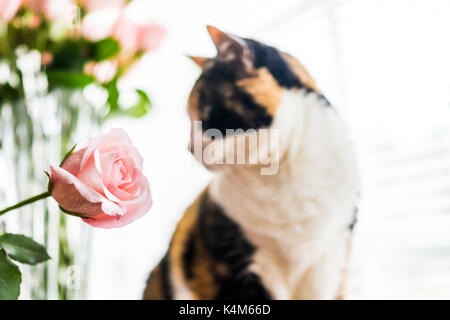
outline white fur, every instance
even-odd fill
[[[280,165],[278,174],[270,176],[261,176],[259,168],[234,166],[217,171],[210,188],[211,195],[230,217],[239,223],[247,237],[257,249],[250,269],[260,276],[263,283],[275,299],[332,299],[337,297],[347,259],[350,234],[349,226],[352,220],[358,190],[357,171],[352,144],[345,129],[335,111],[329,107],[314,93],[307,93],[303,90],[284,90],[272,127],[280,130]]]
[[[180,276],[180,273],[176,272],[174,272],[174,268],[172,268],[171,271],[170,275],[172,290],[174,296],[173,297],[174,300],[196,300],[197,298],[190,288],[187,282],[183,276]]]

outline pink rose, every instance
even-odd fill
[[[149,23],[149,24],[141,26],[140,30],[139,30],[137,42],[139,50],[149,51],[152,50],[156,50],[161,44],[164,37],[166,33],[165,29],[155,23]]]
[[[143,166],[143,160],[125,132],[120,129],[112,129],[106,135],[102,135],[92,140],[87,147],[79,150],[69,156],[60,167],[51,166],[49,190],[52,196],[64,210],[76,215],[83,217],[85,222],[95,227],[112,228],[124,226],[141,217],[150,209],[152,202],[148,181],[142,172]]]
[[[124,49],[129,52],[146,51],[157,49],[160,45],[166,33],[165,29],[155,23],[151,22],[147,24],[140,24],[128,18],[126,14],[123,14],[117,24],[114,31],[114,35],[119,41]]]
[[[73,9],[75,4],[74,0],[25,0],[25,5],[35,12],[41,13],[49,19],[51,20],[60,21],[68,23],[72,22],[74,13]]]
[[[109,9],[94,11],[87,14],[83,19],[81,25],[81,32],[84,37],[89,40],[93,41],[97,41],[105,38],[111,35],[118,21],[120,14],[120,10],[116,8],[109,8]]]
[[[0,0],[0,22],[7,22],[11,20],[15,15],[20,7],[22,0]]]

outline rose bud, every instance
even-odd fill
[[[125,132],[120,129],[112,129],[106,135],[102,135],[92,140],[86,147],[68,155],[60,167],[56,166],[50,166],[50,174],[49,191],[64,212],[81,217],[87,223],[95,227],[106,228],[112,228],[121,227],[141,217],[150,209],[152,202],[148,181],[142,172],[143,168],[143,160]]]

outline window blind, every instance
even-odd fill
[[[320,86],[342,115],[350,128],[357,148],[362,179],[362,192],[359,223],[356,229],[351,269],[349,298],[424,298],[450,298],[450,166],[450,44],[449,40],[450,22],[450,2],[443,0],[422,1],[408,0],[385,1],[380,0],[352,1],[348,0],[304,1],[255,31],[254,35],[291,53],[300,59],[317,79]]]

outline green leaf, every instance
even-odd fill
[[[119,51],[120,50],[120,46],[118,41],[112,38],[106,38],[92,44],[93,53],[94,57],[93,57],[95,61],[101,61],[106,60],[116,55]]]
[[[136,92],[137,92],[139,96],[139,100],[136,105],[128,109],[124,110],[125,114],[128,116],[132,117],[139,118],[147,114],[151,107],[151,102],[148,96],[144,91],[137,89]]]
[[[113,112],[119,110],[119,91],[117,85],[117,79],[115,79],[110,82],[104,86],[106,89],[108,93],[108,97],[107,101],[109,105],[110,109],[110,112]]]
[[[47,70],[52,71],[60,71],[62,70],[81,73],[85,65],[88,61],[92,60],[89,55],[89,43],[82,38],[75,38],[71,37],[65,41],[57,42],[56,47],[52,47],[50,51],[54,54],[53,62]]]
[[[95,77],[81,73],[74,72],[56,71],[48,71],[47,73],[50,86],[53,87],[81,88],[83,88],[91,83],[95,82]]]
[[[12,234],[6,233],[0,237],[0,245],[8,254],[11,258],[22,263],[33,265],[43,262],[47,261],[50,257],[44,247],[32,239],[22,235]]]
[[[148,96],[144,91],[137,89],[136,91],[139,97],[139,99],[137,103],[133,106],[127,109],[111,110],[110,115],[111,116],[126,116],[135,118],[139,118],[147,114],[151,107],[151,102]]]
[[[19,269],[7,256],[5,251],[0,249],[0,300],[14,300],[18,298],[20,293],[21,273]]]

